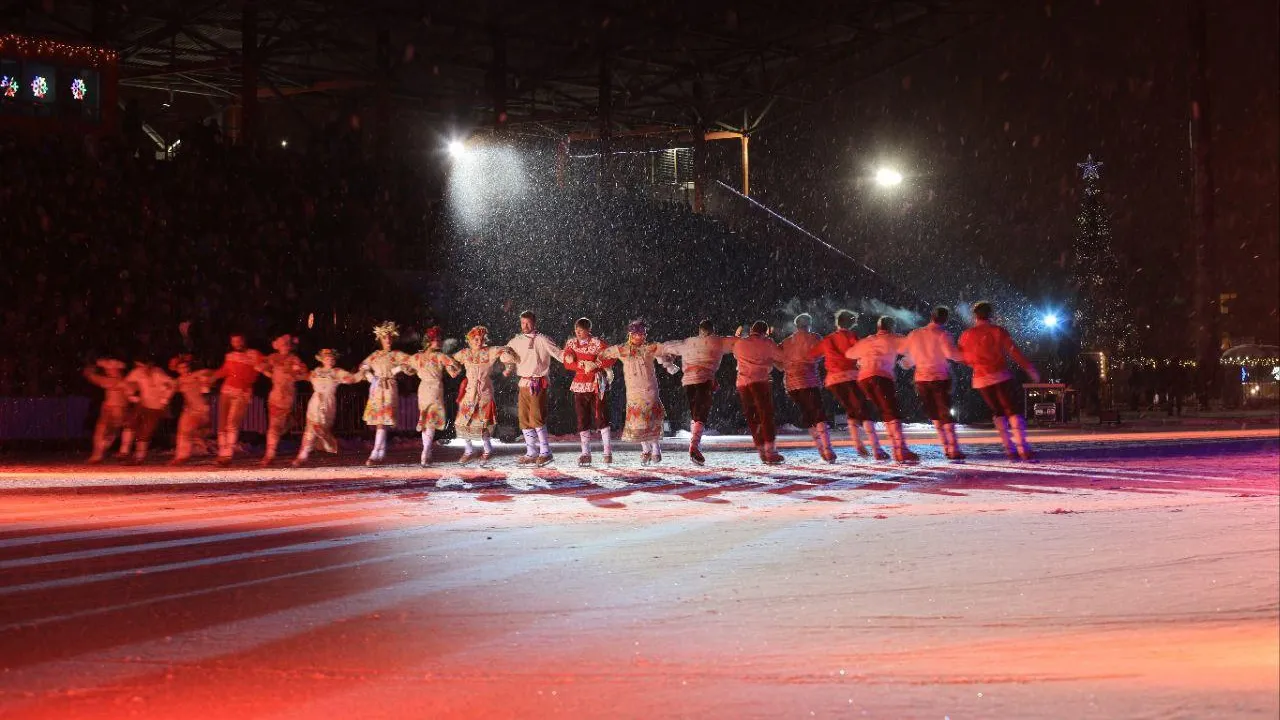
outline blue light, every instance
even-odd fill
[[[1059,319],[1057,315],[1053,313],[1048,313],[1043,316],[1042,321],[1045,327],[1050,328],[1056,328],[1059,323]]]

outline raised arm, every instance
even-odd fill
[[[1017,347],[1008,333],[1001,328],[1002,335],[1001,342],[1007,355],[1032,379],[1032,382],[1039,382],[1040,378],[1038,371],[1034,366]]]

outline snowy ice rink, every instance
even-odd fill
[[[913,439],[927,460],[915,468],[853,459],[845,447],[840,465],[822,464],[798,437],[785,448],[788,465],[764,469],[738,438],[716,439],[706,468],[691,467],[674,441],[662,466],[641,469],[626,449],[612,468],[578,469],[575,446],[559,446],[554,466],[519,470],[504,456],[492,468],[412,467],[410,447],[395,454],[404,464],[375,468],[329,465],[300,470],[128,468],[0,464],[0,718],[812,718],[1275,718],[1280,712],[1280,520],[1277,431],[1099,435],[1038,434],[1040,464],[1006,463],[984,434],[969,434],[970,462],[946,464],[921,435]]]

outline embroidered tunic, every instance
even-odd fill
[[[455,423],[458,438],[476,440],[483,439],[496,425],[496,409],[493,399],[493,388],[491,374],[495,363],[506,358],[509,364],[510,353],[506,348],[489,346],[478,349],[466,348],[454,354],[453,359],[462,366],[466,376],[458,398],[458,412]]]
[[[615,359],[601,359],[599,356],[609,345],[599,338],[594,336],[583,340],[573,337],[565,344],[563,362],[566,369],[575,373],[570,387],[572,393],[602,393],[606,390],[605,383],[605,370],[617,363]],[[590,370],[584,369],[583,364],[588,362],[596,363],[596,367]]]
[[[213,380],[213,372],[209,370],[198,370],[179,376],[176,381],[177,389],[184,399],[182,417],[200,421],[206,425],[210,419],[210,409],[208,401],[205,395],[210,391]]]
[[[360,372],[368,376],[370,387],[369,395],[363,415],[363,420],[367,425],[395,427],[396,422],[395,417],[398,393],[395,381],[395,374],[403,369],[409,358],[407,354],[394,350],[377,350],[366,358],[360,366]]]
[[[419,376],[420,382],[418,389],[418,399],[419,417],[416,428],[419,433],[429,428],[441,430],[447,426],[443,390],[443,374],[446,367],[455,364],[451,358],[438,350],[425,350],[410,357],[406,366],[406,371]]]
[[[300,358],[292,353],[281,353],[277,352],[267,356],[263,361],[262,372],[270,379],[272,386],[267,399],[269,407],[287,411],[292,408],[296,395],[296,382],[308,378],[308,370]]]
[[[626,389],[626,415],[622,438],[626,442],[652,442],[661,439],[665,411],[660,399],[654,362],[659,360],[660,345],[655,342],[637,346],[628,343],[609,347],[600,353],[600,359],[617,359],[623,366]],[[664,361],[669,373],[673,368]]]

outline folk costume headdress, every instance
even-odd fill
[[[373,333],[380,342],[384,338],[389,338],[393,340],[399,337],[400,332],[397,324],[392,321],[386,321],[373,328]]]

